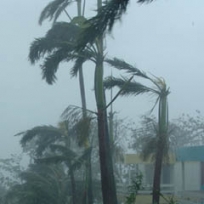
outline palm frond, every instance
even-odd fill
[[[91,126],[91,121],[93,118],[92,113],[89,112],[91,111],[87,111],[86,116],[83,115],[83,111],[82,108],[74,106],[68,106],[62,114],[62,116],[63,120],[67,120],[71,126],[68,128],[71,128],[72,136],[72,138],[76,141],[79,146],[83,146],[87,144],[90,132]]]
[[[22,135],[22,137],[20,141],[21,145],[24,146],[30,141],[34,138],[36,137],[40,138],[44,140],[46,140],[47,144],[49,141],[49,143],[56,140],[57,139],[62,136],[63,133],[57,128],[52,126],[38,126],[24,132],[21,132],[15,135],[16,136]]]
[[[39,39],[35,39],[31,44],[28,59],[29,57],[30,62],[33,64],[37,61],[47,53],[50,53],[52,51],[53,47],[53,46],[50,42],[50,40],[43,38],[37,38]]]
[[[77,57],[73,55],[74,59],[75,57],[75,61],[74,65],[71,70],[71,74],[72,76],[76,76],[80,68],[82,67],[83,63],[87,61],[88,60],[94,61],[95,59],[95,53],[91,50],[85,49],[87,50],[84,50],[77,54]]]
[[[76,39],[76,35],[78,35],[79,31],[80,31],[78,26],[74,25],[73,23],[59,22],[58,22],[51,28],[43,38],[38,38],[34,40],[31,44],[28,59],[29,57],[30,62],[33,64],[39,60],[41,58],[45,56],[45,54],[50,54],[57,49],[62,48],[60,49],[65,48],[68,50],[73,50],[74,44]]]
[[[55,22],[61,13],[65,10],[67,6],[73,2],[72,0],[54,0],[48,4],[43,10],[41,13],[39,20],[39,24],[43,24],[42,23],[45,19],[49,19],[50,21],[53,20]]]
[[[63,145],[54,144],[53,143],[50,147],[52,151],[58,152],[60,154],[65,155],[68,159],[72,159],[76,157],[77,155],[74,151],[67,147]]]
[[[97,37],[103,35],[103,34],[108,27],[109,32],[110,31],[111,31],[114,24],[115,20],[120,18],[121,16],[126,10],[129,0],[112,0],[110,1],[106,1],[104,5],[99,9],[97,15],[88,20],[84,25],[85,29],[82,32],[79,38],[79,43],[77,47],[77,50],[81,50],[85,48],[88,43],[93,44],[93,43]]]
[[[50,184],[49,180],[44,177],[46,175],[42,176],[38,173],[40,172],[36,172],[29,170],[28,171],[22,172],[20,175],[21,179],[24,180],[30,181],[34,184],[32,185],[40,186],[48,184],[48,185]]]
[[[141,140],[143,140],[143,145],[142,152],[140,154],[141,158],[145,161],[149,159],[153,160],[157,149],[158,144],[157,139],[157,137],[152,136],[150,137],[145,137]]]
[[[139,0],[136,2],[141,3],[150,3],[155,0]]]
[[[72,124],[79,120],[81,119],[83,115],[82,114],[82,108],[77,106],[69,105],[63,112],[61,115],[61,118],[62,116],[63,120],[67,120],[71,122]],[[72,122],[73,120],[73,123]]]
[[[64,41],[67,42],[75,42],[76,38],[76,37],[79,33],[81,29],[80,27],[73,23],[61,22],[56,22],[47,33],[45,37],[51,40],[52,39],[58,40],[62,42]]]
[[[57,50],[52,54],[45,58],[44,62],[41,66],[42,72],[42,78],[45,79],[48,84],[52,84],[57,80],[56,73],[58,69],[60,63],[64,61],[68,61],[72,59],[72,57],[70,57],[70,53],[71,51],[69,47],[65,47]]]
[[[60,165],[56,165],[34,164],[29,166],[28,170],[25,170],[27,171],[21,173],[20,178],[24,181],[20,184],[15,185],[9,189],[9,190],[6,197],[6,201],[9,203],[18,203],[27,204],[42,203],[46,204],[53,203],[61,203],[60,201],[65,198],[60,199],[62,198],[60,197],[67,195],[66,186],[66,176],[63,169]]]
[[[126,11],[129,1],[130,0],[109,0],[111,1],[106,1],[102,7],[98,10],[97,15],[88,20],[84,25],[85,29],[82,32],[79,38],[79,43],[76,49],[79,50],[83,50],[89,43],[92,44],[98,36],[103,36],[106,30],[111,31],[116,20],[120,20],[122,16]],[[141,3],[148,3],[154,0],[139,0],[136,2]]]
[[[82,67],[83,63],[87,60],[86,59],[82,57],[78,57],[75,61],[74,65],[71,70],[71,72],[70,70],[71,76],[77,76],[77,74]]]
[[[42,72],[42,78],[46,80],[48,84],[52,84],[56,81],[57,77],[56,78],[56,73],[61,62],[65,61],[67,62],[71,60],[75,60],[75,64],[71,71],[71,73],[73,76],[77,74],[79,68],[85,61],[89,59],[94,58],[94,53],[91,49],[89,50],[85,50],[79,54],[73,52],[75,45],[76,41],[76,37],[79,32],[80,28],[73,23],[58,22],[49,30],[44,38],[40,38],[35,40],[31,45],[30,49],[29,58],[32,64],[34,63],[43,57],[45,58],[41,66]]]
[[[110,89],[114,87],[123,88],[123,89],[120,94],[125,96],[130,95],[136,95],[134,96],[145,93],[152,92],[152,89],[137,82],[135,81],[130,81],[129,83],[127,78],[123,78],[107,77],[104,81],[104,86],[106,89]],[[126,86],[124,85],[128,83],[128,85]]]
[[[106,59],[105,62],[106,62],[111,66],[120,70],[124,70],[128,72],[126,73],[131,73],[131,74],[139,76],[144,78],[148,78],[149,77],[145,74],[146,73],[139,70],[139,69],[129,64],[123,60],[116,58],[112,58],[114,59]]]
[[[149,159],[154,160],[155,160],[155,156],[157,152],[159,144],[162,142],[164,146],[164,151],[163,155],[164,161],[168,161],[169,146],[169,142],[168,137],[169,139],[170,132],[169,131],[165,137],[160,135],[159,132],[159,128],[155,118],[151,116],[144,116],[141,118],[143,118],[141,122],[142,127],[138,129],[135,130],[135,137],[137,138],[135,143],[134,144],[134,145],[140,153],[140,157],[145,161]]]
[[[80,121],[83,117],[83,109],[80,107],[72,105],[69,105],[63,112],[61,115],[61,117],[63,120],[67,120],[71,123],[69,124],[76,124],[76,122]],[[86,110],[87,117],[89,118],[93,118],[92,115],[96,113],[95,112],[88,110]]]
[[[74,158],[70,157],[72,156],[68,157],[64,155],[56,155],[56,156],[41,158],[35,160],[35,161],[38,165],[39,163],[42,164],[57,164],[65,162],[66,162],[70,161],[69,162]]]
[[[72,163],[71,167],[73,171],[74,170],[79,169],[82,165],[83,163],[87,161],[87,158],[89,158],[92,150],[92,147],[89,148],[88,148],[78,157],[76,157]]]
[[[76,139],[79,146],[79,147],[84,146],[87,142],[90,134],[91,124],[91,118],[87,116],[86,117],[82,117],[78,122],[77,121],[73,128],[75,131]]]

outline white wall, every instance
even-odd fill
[[[200,162],[184,162],[184,176],[182,176],[182,162],[176,162],[174,168],[174,178],[175,192],[186,190],[187,191],[195,191],[200,190],[201,182],[201,171]],[[184,185],[182,179],[182,178],[184,178]]]
[[[184,163],[185,165],[185,190],[200,190],[201,182],[201,171],[200,162],[186,162]]]
[[[175,193],[179,192],[177,191],[182,191],[182,163],[180,162],[176,162],[174,166],[174,185]]]

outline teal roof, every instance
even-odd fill
[[[203,161],[204,163],[204,146],[193,146],[189,147],[182,147],[176,150],[176,160],[179,161]]]

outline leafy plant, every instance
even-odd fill
[[[129,194],[126,198],[125,204],[134,204],[136,200],[136,197],[138,193],[138,191],[143,189],[142,182],[142,180],[143,176],[141,172],[139,172],[138,174],[137,172],[135,179],[132,180],[132,184],[129,186],[128,187],[128,194]]]
[[[168,197],[167,199],[161,192],[160,196],[169,204],[180,204],[178,202],[173,195]]]

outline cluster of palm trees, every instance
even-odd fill
[[[34,199],[35,195],[42,189],[43,194],[37,198],[47,201],[43,203],[62,203],[67,204],[70,202],[74,204],[81,202],[89,204],[94,204],[93,196],[91,159],[92,145],[90,135],[90,129],[92,120],[97,117],[98,140],[102,196],[104,204],[117,204],[117,193],[114,174],[113,163],[113,155],[112,146],[113,142],[111,139],[107,117],[107,109],[114,101],[119,96],[137,95],[144,94],[154,94],[156,97],[155,107],[158,102],[158,120],[156,141],[157,149],[155,153],[155,168],[153,190],[153,203],[159,203],[160,189],[160,180],[163,157],[168,139],[168,108],[167,99],[169,90],[163,79],[149,76],[135,67],[122,60],[115,58],[111,59],[107,59],[104,54],[104,47],[103,43],[106,29],[112,30],[115,20],[120,18],[125,11],[129,2],[128,0],[113,0],[104,2],[97,0],[97,15],[88,20],[84,17],[85,1],[77,0],[75,2],[68,0],[52,0],[43,10],[40,16],[39,23],[41,24],[44,20],[49,19],[53,20],[53,25],[48,31],[44,37],[35,39],[30,46],[29,59],[32,64],[42,60],[41,68],[42,70],[42,76],[49,85],[56,81],[56,74],[61,62],[74,62],[73,66],[70,71],[71,75],[75,76],[79,75],[80,92],[81,94],[82,108],[69,108],[63,113],[64,120],[60,123],[58,127],[48,126],[43,126],[37,127],[18,134],[22,136],[21,143],[24,149],[30,145],[35,163],[41,163],[43,171],[38,174],[37,165],[31,165],[31,170],[22,175],[23,182],[17,189],[16,196],[12,202],[22,202],[23,196],[20,190],[25,189],[30,198],[29,204],[39,203],[39,200]],[[95,68],[94,83],[94,89],[97,111],[88,111],[86,105],[85,88],[83,74],[83,65],[86,61],[90,61],[94,63]],[[85,188],[83,196],[81,200],[76,192],[74,173],[74,169],[79,169],[81,165],[85,165]],[[117,78],[112,76],[108,77],[104,80],[103,73],[105,63],[110,66],[123,71],[127,77]],[[119,87],[119,91],[110,103],[106,104],[105,95],[105,89],[112,89],[114,86]],[[77,14],[73,19],[65,9],[72,3],[76,3]],[[72,193],[65,196],[63,193],[67,186],[67,179],[66,175],[70,177]],[[40,189],[26,185],[38,176],[40,177],[38,185]],[[57,22],[58,18],[62,12],[65,12],[68,18],[68,22]],[[138,78],[149,81],[153,86],[153,88],[138,82]],[[50,194],[45,190],[50,189],[57,191],[58,194]],[[79,148],[79,153],[73,150],[73,137],[75,137],[75,149]],[[139,3],[149,2],[152,0],[138,0]],[[46,183],[44,183],[46,170],[48,173]],[[45,163],[50,165],[44,167]]]

